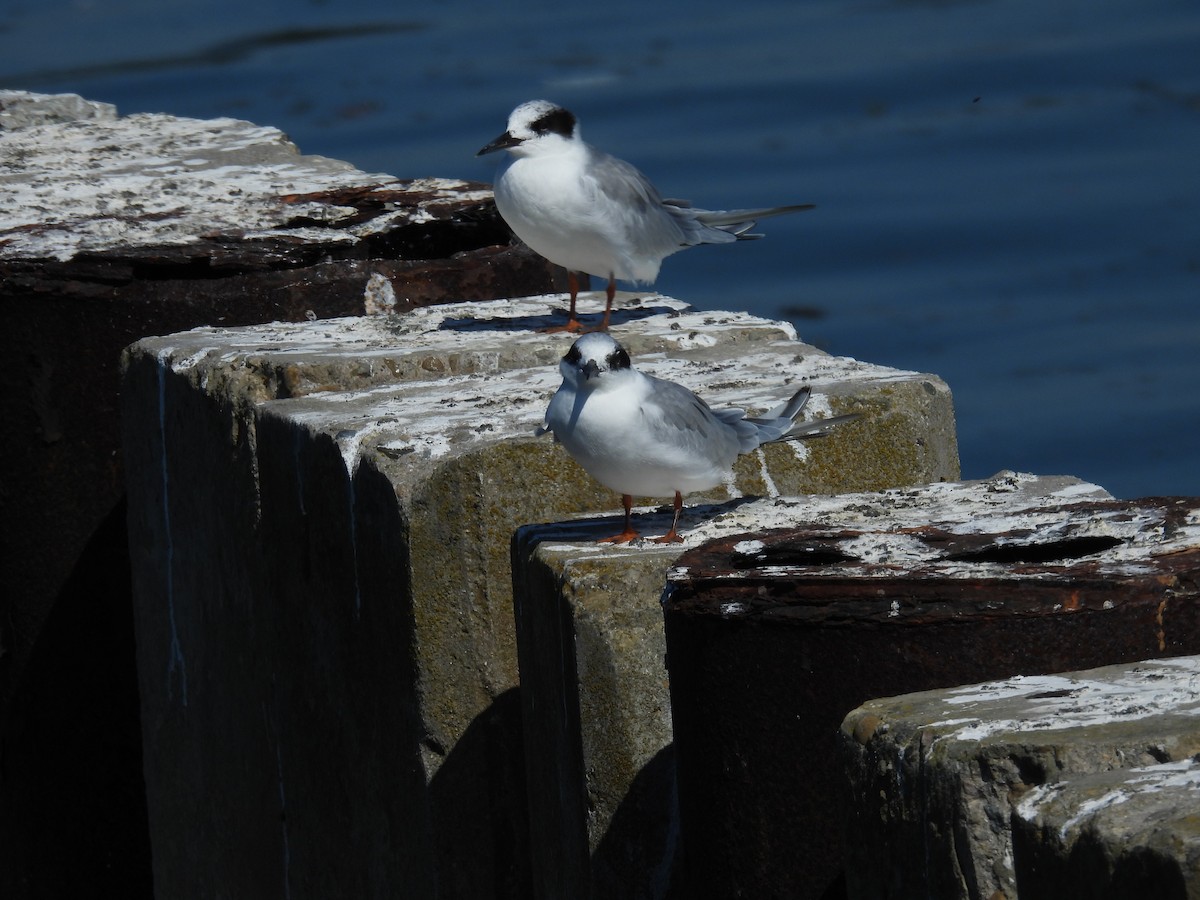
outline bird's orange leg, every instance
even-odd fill
[[[602,324],[599,330],[608,331],[609,327],[612,306],[615,294],[616,287],[615,278],[610,275],[606,288],[606,307]]]
[[[639,537],[639,534],[632,528],[631,521],[632,495],[622,494],[622,502],[624,510],[624,528],[621,533],[607,538],[601,539],[599,543],[627,543]]]
[[[680,492],[676,490],[674,498],[674,518],[670,529],[666,534],[661,537],[652,539],[653,543],[673,543],[682,542],[683,538],[677,532],[677,526],[682,506],[682,496]]]
[[[568,320],[564,325],[547,327],[539,330],[543,333],[550,333],[565,332],[579,333],[584,331],[583,326],[576,316],[576,303],[579,286],[578,278],[575,272],[568,270],[567,274],[570,302]]]

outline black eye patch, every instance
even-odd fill
[[[534,121],[530,126],[534,133],[541,135],[549,133],[555,133],[565,137],[570,137],[576,127],[576,118],[570,111],[561,108],[557,108]]]
[[[564,355],[564,360],[569,363],[576,363],[581,359],[581,354],[577,346],[572,345],[568,352]]]
[[[610,369],[613,370],[627,369],[631,367],[631,360],[626,350],[623,347],[619,347],[609,355],[606,360]]]

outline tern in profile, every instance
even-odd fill
[[[479,151],[478,156],[505,149],[509,154],[494,183],[496,207],[513,232],[535,252],[567,270],[570,299],[569,319],[565,326],[551,330],[583,331],[575,312],[580,272],[607,280],[607,301],[601,330],[608,329],[617,279],[643,285],[653,284],[665,257],[693,245],[726,243],[763,237],[749,232],[759,219],[813,208],[811,204],[720,211],[695,208],[683,200],[664,199],[646,177],[632,165],[591,146],[582,139],[577,118],[569,111],[545,99],[521,103],[510,115],[506,131]]]

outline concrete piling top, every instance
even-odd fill
[[[44,95],[0,90],[0,169],[11,173],[3,177],[5,202],[0,210],[0,259],[71,259],[78,253],[207,243],[223,237],[274,245],[277,239],[302,244],[352,245],[385,231],[423,223],[457,208],[476,207],[492,198],[489,185],[454,179],[424,178],[403,180],[391,175],[363,172],[343,161],[301,153],[280,130],[230,118],[200,120],[157,114],[118,116],[115,107],[69,95]]]
[[[153,341],[169,349],[175,372],[196,365],[223,365],[238,359],[257,358],[307,374],[285,386],[288,398],[338,390],[358,390],[377,385],[469,374],[482,375],[533,367],[555,367],[574,339],[570,334],[548,335],[538,330],[562,322],[561,296],[550,295],[480,303],[446,303],[415,309],[398,316],[348,317],[296,323],[274,322],[234,329],[207,326]],[[645,295],[617,294],[614,331],[636,356],[654,351],[693,358],[724,358],[730,346],[751,344],[759,348],[797,337],[791,326],[742,313],[700,313],[678,300],[656,294]],[[877,366],[855,366],[847,361],[838,364],[839,370],[865,368],[879,374],[887,370]],[[601,296],[585,292],[579,301],[582,309]],[[824,352],[805,346],[806,356],[830,359]]]
[[[1071,478],[1050,478],[1006,472],[981,481],[900,488],[864,495],[845,495],[812,502],[802,526],[772,529],[764,522],[765,532],[726,537],[682,558],[671,576],[675,582],[726,580],[803,579],[864,579],[959,580],[1024,579],[1032,581],[1163,577],[1200,568],[1200,498],[1149,498],[1132,501],[1113,500],[1102,488]]]
[[[178,375],[194,378],[211,392],[226,392],[233,403],[269,404],[312,430],[341,436],[356,448],[346,457],[349,465],[366,443],[390,458],[417,451],[432,458],[475,443],[508,437],[546,440],[533,435],[560,380],[557,363],[575,338],[569,335],[540,333],[537,328],[561,322],[563,297],[551,295],[500,301],[436,305],[397,316],[360,317],[233,328],[204,328],[140,341],[131,352],[152,355]],[[830,355],[797,341],[792,326],[741,313],[696,311],[672,297],[619,295],[612,333],[629,347],[637,367],[689,385],[713,405],[764,410],[807,382],[815,389],[807,411],[814,418],[853,410],[856,401],[900,383],[925,382],[934,393],[947,391],[938,379]],[[798,444],[791,452],[803,455],[807,450]],[[595,295],[580,298],[585,309]]]
[[[1150,660],[1062,674],[1026,675],[935,691],[906,695],[905,706],[912,711],[922,708],[928,713],[928,725],[940,740],[974,743],[996,739],[1011,740],[1013,735],[1069,731],[1078,733],[1099,726],[1154,718],[1160,731],[1169,717],[1179,717],[1180,721],[1194,722],[1200,710],[1200,657],[1188,656]],[[1190,724],[1187,729],[1191,734],[1196,729]]]

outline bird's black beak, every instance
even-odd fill
[[[476,157],[514,146],[521,143],[521,139],[516,138],[508,132],[505,132],[479,150]]]
[[[593,360],[589,360],[582,366],[582,371],[586,380],[596,377],[601,373],[598,364]]]

